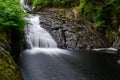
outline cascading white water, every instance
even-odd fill
[[[23,7],[24,8],[24,12],[31,11],[33,9],[29,8],[29,6],[27,4],[26,5],[24,0],[20,0],[20,3]]]
[[[40,26],[40,22],[39,17],[41,16],[37,15],[29,14],[29,17],[25,18],[25,19],[28,23],[28,24],[25,29],[26,46],[28,50],[29,49],[36,47],[45,48],[57,48],[57,44],[50,34],[43,28]],[[21,0],[20,3],[24,8],[26,13],[26,10],[32,11],[31,10],[27,4],[25,4],[24,0]]]
[[[29,23],[27,27],[25,29],[26,38],[27,48],[39,47],[42,48],[57,48],[57,44],[50,34],[43,28],[40,26],[39,15],[29,15],[29,18],[25,18]]]

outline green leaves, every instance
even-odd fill
[[[15,27],[19,29],[23,29],[25,23],[23,19],[24,14],[22,9],[19,3],[19,0],[0,0],[0,26],[8,28],[13,27]]]
[[[120,13],[120,0],[88,0],[90,1],[86,0],[81,0],[80,2],[80,6],[79,7],[80,11],[84,17],[92,15],[91,16],[93,17],[93,21],[94,21],[96,27],[100,27],[105,25],[109,25],[108,24],[112,26],[113,19],[116,14]]]
[[[41,5],[45,5],[49,4],[49,0],[34,0],[33,5],[36,6]]]
[[[72,7],[78,5],[79,5],[79,0],[74,0],[76,1],[72,0],[34,0],[33,3],[34,6],[38,6],[47,5],[58,7]]]

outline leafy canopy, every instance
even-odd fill
[[[79,5],[79,0],[33,0],[33,5],[36,6],[41,5],[39,6],[44,5],[48,5],[58,7],[72,7],[78,5]]]
[[[120,0],[80,0],[80,4],[79,9],[81,13],[82,13],[84,17],[92,15],[90,16],[92,16],[96,26],[99,27],[105,25],[107,25],[113,22],[113,17],[119,13],[120,13]]]
[[[114,20],[113,21],[114,16],[118,15],[120,12],[120,0],[32,0],[32,2],[34,6],[38,6],[47,5],[57,7],[77,7],[77,11],[79,11],[81,15],[87,18],[90,18],[88,17],[92,18],[92,21],[94,21],[96,27],[100,27],[106,25],[115,25],[113,24],[112,24]]]
[[[23,15],[23,11],[20,5],[19,0],[0,0],[0,26],[3,27],[9,28],[14,27],[18,29],[23,29],[25,23],[23,19],[24,13]]]

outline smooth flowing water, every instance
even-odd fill
[[[57,48],[57,44],[50,34],[43,28],[40,25],[39,15],[35,14],[29,14],[29,16],[24,19],[29,23],[27,24],[25,28],[25,34],[26,48],[25,50],[21,52],[20,59],[20,67],[22,75],[24,80],[120,80],[119,73],[120,75],[120,64],[117,63],[117,61],[119,57],[117,54],[110,54],[102,52],[86,51],[70,51]],[[25,4],[24,0],[19,1],[24,8],[24,11],[27,12],[26,10],[31,11],[32,9],[26,4]],[[99,51],[99,49],[95,49],[93,50]]]
[[[39,17],[41,16],[34,14],[29,14],[29,16],[24,19],[28,22],[28,24],[25,28],[25,32],[26,46],[27,49],[31,49],[36,47],[43,48],[57,48],[57,44],[50,34],[43,28],[40,26],[40,22]],[[33,10],[30,8],[29,7],[24,1],[25,0],[20,0],[20,3],[23,7],[25,12]]]
[[[31,11],[32,9],[26,4],[24,0],[20,0],[20,3],[24,9],[23,8],[24,12]]]
[[[43,28],[40,26],[39,16],[37,15],[30,14],[29,17],[30,18],[25,18],[29,23],[25,29],[25,32],[26,36],[25,34],[26,39],[26,43],[27,49],[32,48],[38,47],[41,48],[57,48],[57,44],[50,34]]]

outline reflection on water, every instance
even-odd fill
[[[61,50],[49,48],[50,49],[46,49],[42,48],[44,49],[34,49],[34,51],[30,51],[30,50],[23,52],[21,56],[20,57],[20,67],[24,80],[120,80],[120,64],[117,62],[119,58],[120,57],[116,54],[111,54],[103,52],[89,51],[71,51]],[[54,55],[57,54],[59,55]]]

